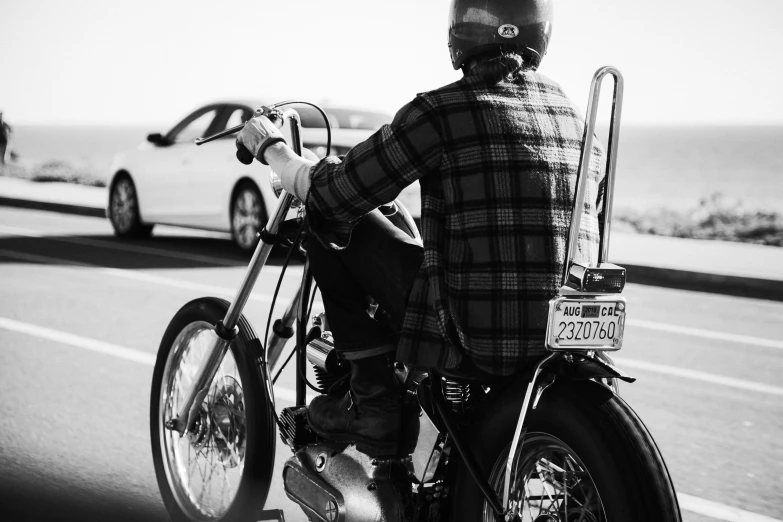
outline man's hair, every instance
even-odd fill
[[[521,54],[511,51],[495,51],[479,55],[475,59],[476,63],[475,67],[479,67],[480,72],[482,79],[491,84],[495,84],[505,79],[510,79],[517,71],[534,69],[530,59]]]

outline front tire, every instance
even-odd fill
[[[126,174],[121,174],[112,185],[108,212],[115,236],[125,238],[145,238],[150,236],[154,225],[142,224],[139,206],[138,194],[132,179]]]
[[[630,406],[603,386],[589,382],[565,382],[554,385],[545,391],[536,409],[528,412],[527,433],[517,455],[508,502],[518,502],[519,521],[569,522],[577,519],[593,522],[620,521],[651,522],[679,522],[681,517],[674,489],[663,459],[652,437]],[[469,440],[481,442],[473,446],[479,466],[502,500],[506,462],[521,403],[512,401],[495,411],[472,433]],[[465,513],[453,520],[494,520],[493,513],[464,466],[458,465],[451,507],[452,513]]]
[[[239,334],[232,343],[201,406],[201,413],[193,427],[182,436],[164,426],[166,421],[175,418],[184,394],[188,389],[198,367],[215,338],[214,325],[225,317],[229,303],[218,298],[201,298],[186,304],[172,319],[162,339],[153,376],[150,411],[150,428],[154,466],[162,499],[172,520],[193,522],[211,520],[225,522],[246,520],[265,503],[272,478],[275,450],[275,426],[269,406],[269,396],[257,363],[261,348],[253,329],[243,316],[238,323]]]

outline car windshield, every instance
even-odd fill
[[[329,118],[332,128],[370,130],[377,130],[383,125],[391,122],[391,117],[383,113],[345,109],[324,108]],[[303,127],[316,128],[325,128],[325,123],[321,114],[315,109],[311,107],[298,107],[296,109],[300,116]]]

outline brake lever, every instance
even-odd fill
[[[246,121],[240,124],[210,136],[193,140],[197,146],[213,141],[222,137],[237,133],[243,129],[246,123]],[[259,108],[254,112],[253,117],[265,115],[274,123],[279,127],[281,125],[277,125],[277,120],[282,121],[282,113],[272,105],[270,106],[263,106]]]
[[[206,143],[213,141],[222,137],[236,133],[240,131],[244,128],[245,123],[243,123],[238,125],[215,134],[207,137],[194,139],[197,146]]]

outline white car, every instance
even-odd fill
[[[194,144],[194,139],[211,135],[246,121],[262,102],[248,102],[224,102],[207,105],[193,112],[165,134],[149,134],[147,141],[136,149],[118,155],[112,165],[108,191],[107,215],[117,236],[131,238],[149,236],[155,224],[175,225],[230,233],[241,250],[251,251],[257,243],[257,234],[266,223],[269,213],[277,202],[270,185],[270,168],[258,162],[245,166],[236,159],[235,134],[200,146]],[[325,108],[332,126],[332,155],[345,154],[351,147],[367,138],[382,125],[392,120],[387,114],[334,108]],[[322,116],[312,107],[296,105],[301,118],[303,144],[321,158],[326,155],[326,133]]]

